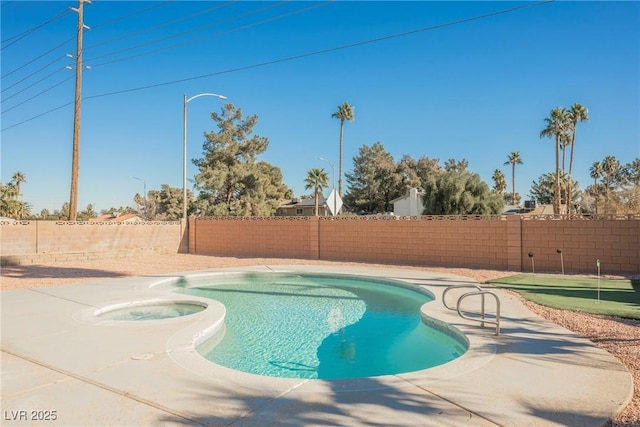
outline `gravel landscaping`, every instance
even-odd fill
[[[363,266],[359,263],[344,263],[290,259],[275,259],[219,257],[179,254],[166,254],[136,257],[50,263],[46,264],[2,267],[0,286],[2,290],[43,287],[103,280],[129,276],[143,276],[226,267],[257,265],[324,265]],[[635,391],[632,401],[616,418],[610,425],[622,427],[640,426],[640,320],[623,319],[610,316],[599,316],[548,308],[525,300],[513,292],[534,313],[587,338],[619,359],[633,375]],[[449,273],[469,277],[480,283],[492,279],[513,275],[517,272],[459,268],[442,268],[408,267],[402,266],[402,268]],[[387,265],[378,265],[366,264],[372,267],[390,267]]]

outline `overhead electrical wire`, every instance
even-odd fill
[[[238,67],[226,70],[165,82],[110,92],[84,97],[83,100],[93,99],[161,87],[209,77],[247,70],[295,60],[357,47],[411,35],[475,21],[510,13],[521,10],[540,6],[555,2],[555,0],[545,0],[537,2],[518,6],[510,8],[434,25],[362,41],[314,51],[250,65]],[[73,100],[69,103],[59,106],[35,116],[2,129],[0,131],[4,131],[36,119],[73,103]]]
[[[94,30],[134,16],[149,12],[153,10],[171,3],[176,0],[168,0],[160,4],[133,12],[96,25],[92,27]],[[163,26],[195,17],[226,6],[239,0],[230,0],[222,5],[218,5],[190,15],[185,18],[176,19],[163,24],[150,27],[150,29],[155,29]],[[75,35],[69,39],[38,56],[17,68],[5,74],[2,78],[4,78],[40,59],[50,53],[75,40]],[[59,57],[36,70],[19,80],[7,86],[3,87],[0,93],[3,93],[37,74],[65,57]],[[92,46],[86,47],[82,50],[85,52],[90,48],[108,43],[109,41]],[[138,34],[149,30],[141,30],[143,31],[132,33],[133,34]],[[52,75],[53,73],[38,81],[39,82]],[[33,87],[33,84],[27,87]],[[128,37],[126,36],[119,39]],[[23,92],[24,90],[19,91]]]
[[[322,6],[335,0],[329,0],[328,2],[301,9],[296,11],[286,13],[261,21],[247,25],[225,32],[219,33],[214,36],[223,34],[241,29],[243,29],[258,25],[277,19],[292,15],[310,9]],[[195,29],[198,30],[222,23],[231,21],[258,13],[280,5],[280,4],[288,2],[286,0],[279,3],[265,7],[261,7],[241,14],[236,15],[230,18]],[[137,54],[132,56],[94,65],[91,67],[101,66],[130,59],[168,49],[182,46],[188,44],[195,42],[193,41],[167,47],[148,52]],[[21,80],[2,90],[3,92],[11,88],[46,68],[59,60],[58,58],[43,67],[30,74]],[[215,7],[206,9],[204,12],[208,12],[231,4],[238,0],[232,0],[223,5],[219,5]],[[27,88],[33,87],[37,83],[56,73],[51,73],[46,77],[31,85]],[[203,11],[187,16],[190,17],[201,15]],[[178,21],[184,20],[184,18],[167,22],[170,23],[174,23]],[[23,92],[26,88],[18,92],[18,93]],[[206,36],[205,38],[214,37],[212,36]],[[19,105],[25,104],[22,101]],[[14,97],[17,93],[10,96]],[[191,30],[186,33],[194,31],[195,30]],[[82,50],[86,52],[86,48]],[[91,58],[87,61],[90,62]],[[5,97],[7,100],[9,97]],[[197,39],[202,40],[203,38]]]
[[[110,21],[107,21],[92,27],[93,29],[103,27],[130,17],[142,14],[175,1],[176,0],[168,0],[160,4],[156,5],[125,15],[121,16]],[[74,36],[30,60],[17,68],[3,75],[2,78],[3,79],[31,64],[52,52],[75,40],[76,36]],[[4,87],[1,92],[3,92],[21,82],[43,70],[62,58],[58,58],[57,60],[51,62],[32,73],[31,74],[8,87]],[[48,23],[51,23],[70,12],[67,9],[66,11],[51,19],[37,27],[31,29],[22,34],[31,33],[36,29]]]
[[[170,25],[197,17],[228,6],[238,1],[239,0],[232,0],[225,3],[211,7],[189,15],[149,27],[108,40],[102,42],[87,46],[86,49],[90,49],[132,37]],[[93,27],[98,28],[104,25],[104,24]]]
[[[3,79],[14,73],[19,70],[27,66],[41,58],[54,51],[58,49],[68,43],[74,40],[75,40],[76,37],[74,36],[40,55],[15,69],[1,76],[2,80]],[[43,69],[47,67],[46,66],[38,70],[39,71]],[[47,66],[52,64],[51,63],[47,65]]]
[[[23,104],[35,98],[40,96],[49,91],[69,80],[73,78],[75,76],[70,76],[65,79],[48,88],[29,98],[7,109],[3,110],[2,111],[2,115],[3,114],[14,109]]]
[[[273,8],[281,5],[290,0],[284,0],[284,1],[259,8],[240,14],[231,17],[226,19],[214,22],[198,27],[189,29],[189,30],[174,34],[158,39],[117,51],[113,52],[90,58],[86,61],[94,61],[98,59],[137,49],[158,43],[198,31],[225,23]],[[94,64],[94,66],[105,65],[103,64]]]
[[[59,14],[41,24],[38,25],[20,34],[2,40],[2,46],[0,49],[0,51],[14,44],[25,37],[26,37],[41,28],[59,19],[68,13],[69,13],[69,8]]]
[[[329,0],[326,2],[317,4],[293,11],[282,14],[242,26],[201,37],[193,39],[183,42],[163,47],[154,50],[143,52],[130,56],[93,64],[94,68],[122,61],[129,60],[148,55],[185,46],[191,44],[205,40],[229,34],[238,31],[264,24],[270,22],[320,7],[325,6],[326,4],[334,2],[336,0]]]
[[[123,16],[117,17],[109,21],[105,21],[105,22],[94,25],[92,25],[92,29],[96,29],[116,23],[134,16],[140,15],[156,9],[168,5],[176,0],[166,0],[158,4],[156,4],[145,9],[142,9]]]
[[[52,72],[46,76],[15,93],[9,96],[6,96],[2,97],[2,103],[3,103],[17,95],[25,91],[41,82],[58,73],[68,68],[64,67],[64,68],[60,68]]]

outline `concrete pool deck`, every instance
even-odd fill
[[[494,426],[531,426],[535,425],[602,426],[628,403],[633,393],[632,377],[613,356],[573,333],[535,315],[509,294],[495,290],[501,301],[501,336],[493,336],[494,328],[460,318],[442,305],[441,295],[446,286],[475,283],[471,279],[453,275],[398,269],[321,266],[285,266],[279,265],[232,268],[103,281],[93,283],[1,292],[1,376],[0,423],[4,426],[50,425],[55,426],[113,425],[122,426],[164,425],[299,426],[305,425],[396,426]],[[105,321],[92,315],[97,310],[114,304],[141,301],[198,300],[191,296],[173,294],[168,286],[149,287],[154,283],[195,275],[277,271],[352,274],[397,279],[424,286],[437,297],[422,308],[425,314],[459,328],[471,342],[466,354],[447,364],[414,373],[350,380],[313,380],[269,378],[240,373],[206,361],[195,350],[193,344],[219,323],[225,308],[209,300],[209,307],[200,313],[173,319],[132,322]],[[470,289],[454,290],[447,298],[451,305],[457,296]],[[493,301],[488,297],[487,313],[494,313]]]

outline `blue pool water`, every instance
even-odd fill
[[[466,351],[466,344],[445,333],[426,325],[420,317],[420,307],[432,299],[425,293],[399,286],[392,286],[392,282],[351,276],[265,274],[252,274],[210,279],[208,283],[196,282],[181,285],[180,292],[221,301],[227,308],[224,336],[198,348],[204,357],[218,364],[234,369],[255,374],[280,377],[330,379],[355,378],[394,374],[415,371],[446,363],[458,357]]]

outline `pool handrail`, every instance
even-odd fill
[[[460,285],[453,285],[449,286],[443,291],[442,296],[442,301],[444,306],[448,309],[453,311],[456,309],[447,305],[445,297],[447,293],[448,292],[453,289],[462,288],[474,288],[478,290],[478,291],[482,291],[483,289],[482,287],[476,284],[464,284]]]
[[[500,332],[500,299],[494,292],[486,290],[482,290],[480,291],[469,292],[462,295],[458,298],[456,309],[459,315],[463,318],[469,320],[481,322],[483,327],[485,322],[497,325],[495,335],[498,336]],[[474,296],[475,295],[482,295],[482,310],[483,316],[482,320],[466,316],[462,313],[460,308],[462,300],[470,296]],[[496,321],[485,319],[484,316],[484,295],[491,294],[496,300]]]

